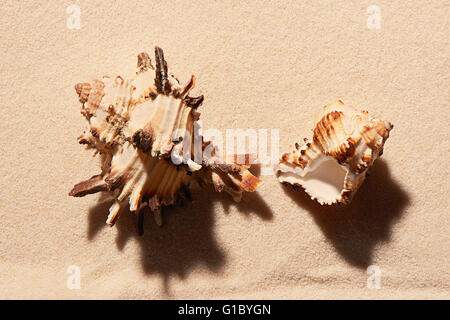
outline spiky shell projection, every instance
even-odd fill
[[[161,226],[162,220],[161,209],[189,197],[189,189],[192,182],[196,181],[202,186],[212,183],[217,191],[226,190],[236,201],[240,200],[243,191],[253,192],[261,181],[248,171],[249,165],[224,162],[217,149],[211,142],[203,141],[197,109],[203,101],[204,96],[194,97],[189,96],[189,91],[194,87],[195,79],[193,75],[185,86],[180,86],[179,81],[169,73],[162,49],[155,47],[155,68],[147,52],[138,55],[138,71],[129,80],[119,76],[111,78],[107,77],[87,83],[80,83],[75,86],[81,105],[81,112],[88,121],[88,129],[77,140],[102,155],[101,173],[75,185],[68,195],[78,197],[98,192],[108,192],[115,200],[109,210],[107,224],[114,225],[122,209],[128,202],[130,211],[138,215],[138,231],[142,234],[143,208],[148,206],[153,213],[156,222]]]
[[[313,200],[317,200],[321,205],[344,204],[350,203],[354,195],[364,180],[369,167],[373,164],[376,158],[382,155],[384,144],[393,126],[390,122],[371,118],[366,111],[358,111],[346,105],[340,100],[324,107],[315,124],[312,141],[305,140],[303,147],[296,143],[296,150],[290,153],[284,153],[276,170],[276,174],[280,182],[291,184],[296,189],[301,186]]]

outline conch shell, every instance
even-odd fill
[[[382,156],[384,144],[393,126],[390,122],[371,118],[366,111],[358,111],[346,105],[340,100],[334,103],[325,106],[317,120],[314,127],[312,142],[305,139],[305,144],[301,147],[297,142],[295,151],[283,155],[276,169],[276,174],[280,182],[291,184],[296,189],[301,186],[312,199],[316,200],[322,205],[345,204],[350,203],[354,195],[364,180],[368,170],[378,156]]]
[[[156,66],[154,67],[148,54],[142,53],[138,55],[138,71],[129,79],[125,79],[120,76],[95,80],[90,83],[80,83],[74,86],[82,104],[81,112],[88,121],[88,129],[78,139],[79,143],[86,145],[102,155],[102,169],[100,173],[75,185],[69,195],[78,197],[102,191],[111,194],[115,200],[109,211],[107,224],[114,225],[124,204],[128,201],[130,211],[138,213],[139,231],[142,233],[143,207],[148,206],[154,214],[155,221],[160,225],[162,221],[161,212],[162,207],[170,205],[189,197],[189,189],[191,182],[196,181],[201,185],[212,184],[218,192],[224,190],[231,194],[236,201],[240,200],[243,191],[253,192],[261,181],[251,174],[248,170],[250,166],[246,164],[224,163],[216,148],[211,142],[203,141],[197,109],[203,101],[204,96],[194,97],[189,96],[189,91],[194,87],[195,79],[193,75],[185,86],[180,86],[179,81],[169,73],[162,49],[155,47]]]

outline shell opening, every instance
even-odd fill
[[[301,185],[309,195],[320,203],[332,204],[341,198],[341,193],[344,188],[345,180],[348,172],[346,168],[342,166],[332,157],[323,157],[313,166],[305,168],[305,170],[292,169],[284,172],[279,172],[279,179],[294,185]]]

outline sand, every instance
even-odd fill
[[[279,299],[362,298],[450,298],[449,179],[449,6],[443,1],[254,1],[146,1],[134,6],[131,1],[77,1],[4,1],[0,4],[2,67],[1,85],[0,220],[0,298],[174,299],[247,298]],[[132,74],[139,51],[152,52],[155,44],[163,48],[171,71],[184,81],[193,73],[198,78],[194,94],[206,95],[201,109],[204,128],[231,129],[279,129],[279,152],[290,151],[293,143],[311,135],[314,116],[321,106],[341,98],[347,104],[369,111],[373,115],[388,119],[395,125],[384,151],[350,207],[339,209],[320,207],[301,192],[297,193],[285,189],[270,175],[260,176],[264,183],[255,194],[246,194],[242,202],[236,205],[226,194],[195,191],[193,204],[167,210],[165,225],[159,229],[151,219],[146,219],[144,237],[137,237],[132,216],[123,214],[114,229],[105,225],[108,205],[95,194],[81,199],[67,196],[73,184],[98,172],[98,161],[75,141],[85,126],[73,86],[77,82],[90,80],[103,75]],[[368,29],[366,8],[374,4],[381,9],[381,29]],[[74,4],[80,7],[81,29],[68,29],[66,8]],[[80,289],[76,287],[70,266],[80,267]]]

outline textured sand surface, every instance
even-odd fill
[[[1,131],[0,174],[0,298],[292,298],[450,298],[449,147],[450,133],[449,24],[450,8],[445,1],[204,1],[146,1],[134,6],[131,1],[4,1],[0,4],[2,68],[0,83]],[[84,126],[73,84],[108,74],[128,75],[134,71],[138,52],[152,52],[155,44],[163,48],[171,71],[184,81],[193,73],[198,79],[193,93],[206,95],[201,110],[205,128],[280,129],[280,152],[290,151],[294,142],[310,136],[314,116],[321,106],[340,98],[347,104],[368,110],[370,114],[389,120],[395,125],[384,151],[350,207],[342,209],[322,208],[304,195],[286,190],[271,176],[262,176],[264,185],[237,205],[225,194],[194,192],[195,202],[179,209],[169,209],[164,227],[158,229],[152,219],[146,219],[144,237],[137,237],[131,215],[122,215],[114,229],[105,226],[108,204],[98,204],[99,195],[73,199],[67,195],[73,184],[98,172],[98,162],[75,141]],[[66,8],[75,3],[81,8],[81,30],[66,28]],[[81,289],[73,290],[66,288],[67,268],[72,265],[81,267]],[[367,29],[367,8],[374,3],[381,8],[381,29]],[[381,272],[381,289],[367,289],[367,268],[374,264]]]

